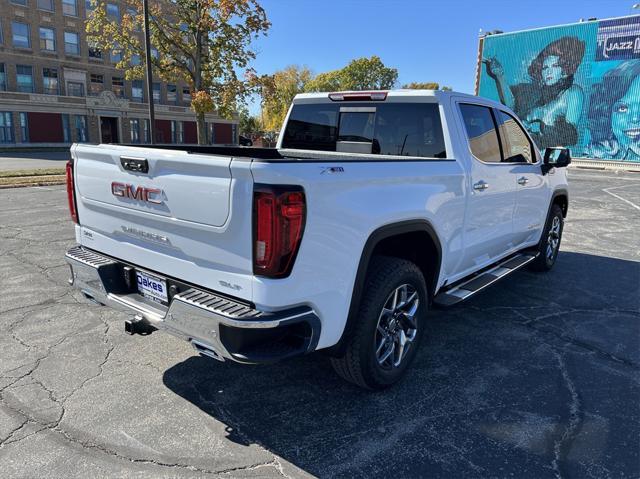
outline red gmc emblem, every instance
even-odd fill
[[[135,200],[142,201],[154,204],[162,204],[162,190],[155,188],[150,188],[139,186],[135,187],[134,185],[117,182],[111,182],[111,191],[114,196],[118,197],[129,198]]]

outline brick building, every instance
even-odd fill
[[[145,80],[125,81],[123,72],[113,66],[118,60],[118,52],[103,52],[90,48],[86,40],[84,25],[90,2],[83,0],[0,0],[0,147],[64,146],[74,142],[149,142],[148,100]],[[197,143],[195,115],[190,108],[190,92],[187,84],[170,84],[155,78],[153,85],[153,100],[155,105],[157,141],[165,143]],[[223,144],[238,143],[237,120],[222,119],[214,113],[206,116],[208,136],[212,143]],[[110,15],[119,16],[127,6],[118,0],[107,0],[107,10]]]

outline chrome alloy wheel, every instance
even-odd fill
[[[376,359],[379,365],[386,369],[392,369],[400,366],[417,334],[418,325],[416,316],[419,305],[419,296],[417,291],[411,284],[403,284],[395,289],[388,297],[379,316],[375,335]]]
[[[554,216],[548,235],[546,255],[549,262],[553,261],[554,256],[556,253],[559,245],[560,239],[560,234],[561,224],[559,216]]]

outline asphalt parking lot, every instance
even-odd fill
[[[198,357],[189,345],[159,331],[149,336],[127,336],[123,330],[124,314],[88,303],[68,287],[64,251],[75,242],[63,187],[24,188],[0,191],[0,469],[2,478],[17,477],[364,477],[533,477],[616,478],[640,476],[640,174],[570,170],[572,197],[559,259],[553,273],[520,272],[462,306],[430,314],[429,332],[409,376],[394,389],[380,393],[364,392],[339,380],[324,357],[318,354],[272,366],[241,366]]]
[[[6,171],[43,168],[64,168],[66,163],[70,158],[70,151],[50,151],[48,152],[0,152],[0,171]]]

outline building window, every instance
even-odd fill
[[[16,65],[17,77],[16,75],[17,83],[17,91],[20,92],[33,93],[34,89],[32,69],[32,66]]]
[[[78,33],[70,32],[65,32],[64,34],[65,54],[74,55],[80,55],[79,37]]]
[[[135,66],[140,65],[141,61],[140,59],[140,55],[136,54],[135,54],[131,56],[131,64]]]
[[[155,103],[160,103],[161,99],[161,84],[154,81],[153,86],[153,99]]]
[[[125,97],[124,82],[124,78],[122,77],[112,77],[112,90],[116,97],[123,98]]]
[[[53,95],[59,95],[58,80],[58,74],[56,69],[48,68],[43,68],[43,93]]]
[[[95,9],[95,4],[96,0],[85,0],[85,16],[88,18]]]
[[[111,52],[110,59],[111,57],[111,62],[115,64],[121,61],[122,59],[122,51],[116,43],[116,48],[114,48]]]
[[[27,0],[11,0],[11,3],[18,5],[25,6],[27,6]]]
[[[134,31],[138,32],[142,31],[141,26],[138,22],[137,10],[134,8],[129,7],[128,9],[127,7],[127,13],[131,18],[131,20],[134,24]]]
[[[62,114],[63,136],[63,141],[66,143],[70,143],[71,141],[70,122],[69,115],[67,114]]]
[[[159,54],[158,50],[154,47],[151,47],[150,51],[152,59],[159,60]]]
[[[39,27],[40,48],[41,50],[54,52],[56,50],[55,39],[55,32],[52,28]]]
[[[88,39],[87,41],[88,49],[88,55],[90,59],[102,59],[102,53],[100,49],[97,45],[95,41],[96,40],[92,40]]]
[[[19,48],[31,48],[30,35],[30,29],[29,25],[21,22],[13,21],[12,24],[12,38],[13,46]]]
[[[28,120],[27,113],[23,112],[20,112],[19,115],[20,126],[21,140],[22,143],[28,143],[29,141],[29,137]]]
[[[54,4],[53,0],[37,0],[37,6],[39,9],[53,12],[54,10]]]
[[[133,80],[132,83],[132,101],[141,102],[143,102],[143,84],[142,80]]]
[[[188,87],[183,87],[182,93],[183,101],[185,104],[189,105],[191,102],[191,95],[190,88]]]
[[[4,63],[0,63],[0,91],[6,91],[7,87],[6,78],[5,64]]]
[[[63,15],[70,16],[76,16],[78,15],[77,10],[77,0],[62,0],[62,5]]]
[[[130,119],[130,126],[131,142],[134,143],[140,143],[140,124],[139,119]]]
[[[106,10],[107,16],[112,20],[120,21],[120,16],[119,7],[117,4],[107,3],[106,8]]]
[[[86,116],[80,115],[75,115],[75,121],[76,137],[78,142],[88,142],[87,127],[87,121]]]
[[[14,135],[12,121],[12,112],[0,112],[0,143],[14,143]]]
[[[84,88],[84,84],[79,82],[73,82],[69,81],[68,83],[67,81],[67,96],[84,97],[85,95]]]
[[[176,85],[167,85],[167,102],[171,104],[176,104],[177,102],[177,90]]]
[[[97,74],[90,74],[90,95],[98,95],[103,91],[104,87],[104,76]]]
[[[150,138],[150,120],[148,119],[144,119],[143,122],[143,127],[144,131],[143,134],[144,142],[147,143],[151,143]]]
[[[184,143],[183,125],[182,121],[171,120],[171,137],[172,143]]]

